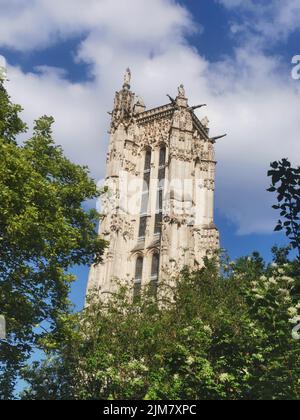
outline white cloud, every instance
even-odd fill
[[[183,29],[188,32],[191,28],[191,18],[185,9],[175,4],[170,0],[128,0],[124,1],[106,0],[0,0],[0,36],[1,44],[10,47],[24,51],[43,47],[56,42],[63,38],[72,36],[76,34],[80,34],[84,31],[95,31],[107,35],[111,35],[120,42],[147,43],[159,43],[164,37],[181,37]]]
[[[19,49],[36,49],[57,41],[61,38],[84,32],[85,38],[78,49],[76,59],[90,63],[94,79],[85,83],[71,83],[61,70],[42,66],[37,73],[24,74],[19,68],[9,67],[9,90],[15,100],[25,106],[24,116],[29,122],[41,114],[51,114],[56,118],[55,137],[72,159],[80,163],[89,165],[95,177],[103,177],[105,170],[105,160],[108,137],[109,118],[106,112],[112,107],[114,91],[121,87],[123,70],[130,64],[133,74],[132,89],[143,96],[148,107],[167,103],[166,92],[175,95],[177,86],[184,81],[191,105],[206,102],[209,106],[205,112],[211,121],[212,135],[228,132],[228,137],[216,145],[218,165],[217,202],[220,211],[236,223],[240,233],[269,232],[274,225],[274,215],[270,207],[271,195],[265,191],[268,185],[266,174],[270,160],[288,156],[292,157],[299,156],[300,148],[297,136],[299,129],[298,115],[299,99],[299,85],[289,77],[289,71],[283,68],[278,58],[266,56],[259,50],[253,50],[250,42],[236,50],[235,56],[211,65],[187,43],[185,36],[187,32],[196,28],[187,11],[170,0],[100,0],[28,1],[22,0],[6,1],[0,0],[1,11],[0,22],[0,44]],[[221,0],[228,5],[238,7],[239,1]],[[204,116],[204,109],[198,112],[200,117]],[[15,16],[15,21],[11,21],[10,16]]]
[[[286,40],[291,33],[300,28],[300,0],[271,0],[267,1],[261,0],[217,0],[226,7],[230,9],[236,9],[239,13],[239,17],[238,21],[233,22],[231,28],[234,34],[246,35],[247,41],[253,43],[263,46],[268,46],[277,42]]]
[[[80,84],[73,84],[63,78],[64,74],[60,70],[47,67],[39,68],[39,73],[30,73],[24,74],[19,68],[9,67],[8,71],[9,81],[6,86],[14,99],[24,107],[23,117],[32,129],[33,120],[44,114],[51,115],[55,117],[54,135],[57,142],[61,144],[69,157],[80,164],[88,164],[95,177],[103,176],[104,172],[100,170],[102,166],[105,147],[103,138],[108,120],[105,110],[105,102],[99,98],[99,92],[92,83]]]
[[[6,68],[6,60],[4,56],[0,55],[0,66],[4,68]]]

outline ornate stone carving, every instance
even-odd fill
[[[126,132],[128,130],[133,121],[134,94],[129,90],[129,85],[124,84],[123,89],[115,94],[114,107],[112,114],[111,129],[111,134],[115,131],[122,122]]]
[[[205,252],[209,250],[217,250],[219,247],[219,234],[218,230],[214,227],[207,226],[209,227],[203,227],[194,229],[195,250],[196,254],[200,252],[201,253]]]
[[[208,172],[209,168],[209,163],[204,161],[200,161],[198,164],[199,166],[199,170],[203,172]]]
[[[169,214],[171,215],[165,215],[163,219],[165,223],[172,224],[176,224],[180,227],[181,225],[185,225],[187,222],[187,215],[175,215]]]
[[[186,149],[182,149],[175,146],[171,146],[170,149],[170,153],[169,151],[170,158],[176,159],[177,160],[186,161],[186,162],[191,160],[192,158],[192,152]]]
[[[170,247],[169,228],[168,230],[169,218],[167,217],[163,217],[162,230],[161,249],[161,250],[163,253],[167,253]]]
[[[113,160],[117,161],[121,161],[123,157],[123,154],[119,152],[115,149],[115,148],[111,150],[110,153],[107,154],[107,163],[113,161]]]
[[[138,105],[142,107],[145,107],[145,103],[143,98],[141,96],[137,96],[136,99],[135,105]]]
[[[193,129],[193,122],[191,114],[185,107],[178,109],[174,112],[173,121],[173,127],[176,128],[180,129],[182,131],[192,131]]]
[[[137,167],[136,163],[133,163],[132,161],[125,159],[124,160],[123,165],[123,169],[135,175],[137,175],[138,174]]]
[[[209,190],[210,190],[214,191],[215,187],[215,184],[213,179],[205,179],[204,182],[204,187],[208,189]]]
[[[171,127],[171,123],[170,119],[164,118],[163,119],[157,120],[144,124],[140,129],[140,134],[138,142],[140,149],[143,149],[150,146],[155,147],[162,143],[168,144],[169,139],[169,135]]]
[[[111,233],[121,234],[125,240],[132,239],[133,239],[134,233],[134,228],[132,224],[127,220],[125,215],[116,214],[112,214],[110,218],[108,230],[110,234]]]

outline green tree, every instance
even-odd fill
[[[290,241],[292,247],[298,251],[298,258],[300,262],[300,219],[299,215],[300,211],[300,167],[293,168],[287,158],[271,163],[271,170],[267,173],[271,178],[271,186],[268,191],[277,193],[277,198],[278,204],[274,205],[273,208],[280,211],[281,220],[280,218],[276,227],[275,226],[275,231],[285,230],[286,234]]]
[[[7,328],[7,340],[0,342],[0,399],[13,398],[15,384],[20,370],[35,348],[44,349],[50,336],[59,340],[61,333],[61,320],[70,309],[68,297],[71,282],[75,279],[67,271],[76,264],[90,264],[100,260],[105,244],[102,240],[98,239],[95,229],[99,216],[94,210],[84,211],[83,203],[98,196],[95,183],[89,176],[87,168],[73,164],[64,155],[62,149],[53,143],[51,127],[54,119],[45,116],[36,121],[32,138],[19,147],[16,142],[17,135],[26,131],[26,126],[19,117],[20,106],[12,104],[2,82],[0,80],[0,313],[5,316]]]
[[[231,399],[300,399],[300,344],[292,336],[293,322],[300,312],[300,306],[292,294],[295,280],[288,275],[289,265],[280,266],[276,264],[266,265],[258,254],[234,262],[220,261],[206,260],[204,268],[197,272],[184,271],[176,283],[171,286],[160,284],[157,299],[148,288],[142,290],[140,298],[133,301],[131,285],[119,287],[119,291],[103,302],[91,299],[89,307],[82,313],[64,322],[65,339],[62,344],[49,359],[26,370],[25,377],[30,385],[23,395],[24,399]]]

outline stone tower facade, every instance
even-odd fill
[[[198,107],[189,107],[183,85],[179,86],[176,100],[170,97],[170,103],[146,111],[144,101],[130,90],[131,75],[129,68],[125,74],[123,88],[115,94],[114,106],[111,116],[110,139],[107,157],[106,192],[103,197],[102,208],[103,216],[99,233],[109,244],[101,264],[91,268],[87,290],[97,290],[100,295],[112,292],[116,286],[113,279],[126,280],[132,284],[134,293],[138,293],[142,286],[149,283],[155,288],[160,280],[175,278],[185,265],[193,269],[201,267],[204,256],[219,248],[219,234],[213,220],[215,173],[214,140],[209,137],[208,119],[199,120],[193,111]]]

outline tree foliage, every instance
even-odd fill
[[[92,299],[88,308],[81,314],[65,319],[64,328],[65,338],[60,342],[52,342],[53,351],[50,358],[26,369],[23,374],[30,385],[23,394],[24,399],[179,399],[285,400],[300,398],[300,337],[297,333],[300,321],[300,273],[299,260],[289,260],[290,247],[300,248],[298,219],[299,205],[299,170],[292,168],[286,159],[272,165],[272,186],[269,191],[277,191],[279,206],[283,220],[278,222],[277,230],[284,228],[292,244],[285,248],[273,247],[274,260],[272,264],[266,264],[257,252],[231,263],[227,259],[205,260],[205,266],[195,273],[185,269],[174,285],[160,283],[158,297],[154,297],[151,289],[143,288],[139,299],[132,300],[132,285],[121,285],[117,292],[104,301]]]
[[[294,168],[292,167],[290,162],[286,159],[281,159],[283,160],[271,163],[271,170],[267,173],[271,178],[271,187],[267,190],[271,192],[276,192],[278,204],[274,205],[273,208],[280,211],[281,218],[278,222],[275,231],[285,230],[286,234],[290,241],[292,247],[298,251],[298,257],[300,261],[300,219],[299,215],[300,211],[300,167]]]
[[[65,322],[65,338],[63,347],[55,342],[56,349],[51,358],[26,370],[25,377],[30,385],[23,395],[24,399],[236,399],[298,399],[300,395],[300,344],[292,336],[292,329],[300,312],[300,306],[293,294],[295,279],[289,276],[290,264],[266,266],[258,254],[240,259],[234,263],[222,262],[220,275],[220,262],[205,260],[205,267],[196,273],[185,269],[175,286],[160,284],[158,298],[154,297],[151,290],[143,289],[140,299],[132,301],[132,291],[129,285],[120,287],[117,293],[104,302],[92,300],[89,307],[81,314]]]
[[[21,146],[16,144],[16,136],[26,131],[26,126],[19,117],[21,108],[17,105],[12,104],[2,82],[0,85],[0,313],[6,317],[8,340],[0,342],[0,398],[12,398],[16,379],[19,371],[30,356],[34,348],[40,348],[46,330],[54,336],[59,334],[60,317],[70,310],[68,295],[73,277],[68,274],[68,269],[76,264],[89,264],[100,259],[105,243],[99,240],[95,231],[98,216],[95,211],[85,211],[82,206],[83,202],[94,198],[98,195],[94,181],[89,178],[87,169],[74,164],[65,157],[61,148],[54,144],[51,128],[54,119],[45,116],[36,121],[32,137]]]

